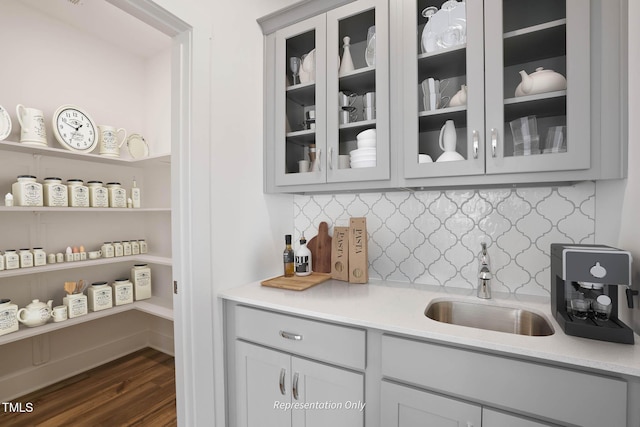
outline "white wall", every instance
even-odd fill
[[[629,169],[627,181],[622,187],[624,192],[624,200],[621,211],[620,235],[618,245],[622,248],[631,251],[634,258],[634,289],[640,289],[640,171],[640,150],[638,134],[640,130],[640,124],[637,119],[640,115],[640,83],[637,79],[640,74],[640,29],[637,25],[640,15],[640,3],[634,0],[630,0],[629,5],[629,44],[628,48],[629,58],[629,150],[628,154],[629,162]],[[625,319],[627,323],[631,322],[636,332],[640,332],[640,297],[636,297],[634,301],[635,309],[630,313],[625,310],[626,314]],[[624,299],[620,302],[624,303]]]

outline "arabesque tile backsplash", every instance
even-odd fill
[[[594,243],[595,221],[595,183],[584,182],[572,186],[506,189],[478,189],[324,195],[294,195],[295,240],[303,233],[308,239],[316,235],[319,223],[326,220],[333,235],[333,226],[348,226],[349,217],[366,216],[369,239],[369,277],[395,281],[456,287],[475,288],[477,279],[477,256],[482,241],[487,242],[494,275],[493,290],[532,295],[548,295],[550,287],[550,269],[549,251],[551,243]]]

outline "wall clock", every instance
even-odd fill
[[[63,105],[57,109],[53,116],[52,125],[55,137],[60,144],[65,148],[71,151],[88,153],[95,149],[98,143],[97,130],[95,123],[86,111],[74,105]]]
[[[12,129],[12,124],[11,119],[7,110],[0,106],[0,141],[6,139],[9,135]]]

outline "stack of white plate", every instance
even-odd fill
[[[376,167],[376,129],[369,129],[360,133],[356,136],[358,149],[354,150],[350,152],[350,164],[351,168],[355,168]]]

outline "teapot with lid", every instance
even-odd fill
[[[523,96],[556,91],[565,90],[567,87],[567,82],[565,77],[559,73],[549,69],[545,69],[542,67],[538,67],[535,72],[528,74],[522,69],[520,73],[522,80],[515,90],[515,97]]]
[[[17,317],[19,321],[29,327],[33,327],[46,324],[49,318],[51,317],[53,300],[49,300],[47,303],[41,302],[37,299],[35,299],[24,308],[21,308],[17,313]]]

